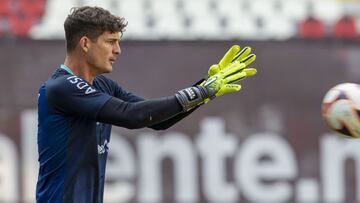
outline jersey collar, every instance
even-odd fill
[[[74,75],[74,74],[71,69],[66,66],[67,65],[61,64],[60,68],[64,70],[69,73],[69,74]]]

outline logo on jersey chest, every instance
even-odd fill
[[[109,151],[108,142],[106,139],[103,144],[99,145],[98,146],[98,153],[99,155],[104,154],[104,153]]]
[[[70,83],[75,84],[77,88],[81,90],[85,90],[85,94],[89,94],[97,91],[95,90],[97,89],[95,89],[88,84],[87,82],[76,76],[71,76],[67,78],[67,79]]]

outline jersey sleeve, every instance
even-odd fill
[[[159,123],[169,119],[179,114],[183,111],[182,107],[175,96],[170,96],[154,99],[150,99],[142,101],[136,102],[124,102],[116,97],[112,97],[104,106],[100,111],[97,118],[98,121],[115,125],[121,127],[125,127],[131,129],[141,128],[145,127],[149,127],[157,123]]]
[[[99,78],[98,82],[104,83],[103,84],[103,86],[107,86],[110,94],[115,97],[124,101],[129,102],[137,102],[145,100],[144,98],[134,94],[125,90],[116,82],[102,75],[99,76]]]
[[[123,89],[118,85],[116,83],[116,91],[114,95],[116,97],[122,100],[130,102],[137,102],[145,100],[144,98],[136,95]]]
[[[186,112],[183,112],[171,118],[161,122],[153,125],[149,127],[155,130],[165,130],[172,126],[186,117],[192,113],[201,106],[198,106]],[[204,79],[202,79],[200,80],[194,84],[194,86],[199,85],[204,81],[206,80]]]
[[[134,103],[135,102],[145,101],[147,100],[143,98],[125,90],[116,82],[104,76],[101,76],[98,78],[102,80],[111,91],[112,95],[117,98],[125,101]],[[157,123],[146,127],[148,127],[155,130],[165,130],[169,128],[181,120],[189,115],[196,110],[199,106],[187,112],[181,112],[170,118],[159,122]],[[204,81],[204,79],[203,79],[194,84],[194,85],[198,85]],[[144,104],[147,102],[142,102],[138,104],[142,104]],[[107,105],[104,109],[109,108],[107,107],[111,105]],[[108,109],[114,109],[114,105],[112,107]],[[141,123],[137,121],[137,124],[141,125]],[[169,113],[169,107],[167,107]],[[149,102],[152,103],[153,101]],[[139,105],[137,104],[135,106]],[[108,102],[111,103],[113,102]],[[141,112],[140,115],[142,114]]]
[[[83,117],[110,124],[131,129],[136,128],[148,127],[155,124],[171,118],[182,112],[183,110],[180,104],[175,96],[166,97],[155,99],[129,102],[99,91],[87,82],[76,76],[71,76],[67,75],[48,82],[46,85],[46,95],[49,103],[57,113],[67,116]]]
[[[76,76],[72,75],[67,75],[48,82],[46,85],[46,95],[49,103],[54,109],[58,113],[69,116],[79,116],[88,118],[92,119],[96,119],[98,113],[102,107],[111,97],[110,95],[101,92],[96,89],[91,85],[84,80]]]
[[[183,112],[171,118],[156,124],[148,127],[155,130],[165,130],[169,128],[183,119],[189,115],[201,106],[198,106],[194,108],[187,112]]]

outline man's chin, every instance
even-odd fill
[[[108,73],[112,72],[113,68],[114,67],[110,66],[105,68],[102,70],[102,73]]]

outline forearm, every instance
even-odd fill
[[[196,110],[196,109],[201,106],[198,106],[186,112],[181,113],[169,119],[156,124],[151,126],[148,127],[151,128],[155,130],[165,130],[172,126],[181,120],[189,115]]]
[[[170,96],[157,99],[152,99],[133,103],[125,102],[116,98],[111,98],[103,107],[99,112],[97,118],[98,121],[111,124],[122,127],[133,129],[145,127],[148,127],[169,119],[177,115],[183,111],[182,107],[179,103],[175,96]]]
[[[169,119],[151,126],[148,127],[151,128],[155,130],[165,130],[172,126],[181,120],[189,115],[201,106],[199,105],[190,110],[186,112],[183,112]],[[192,86],[196,86],[199,85],[205,81],[205,79],[201,79]]]
[[[238,71],[243,66],[239,66],[239,63],[234,63],[228,72],[221,72],[206,80],[206,82],[202,85],[189,87],[178,91],[174,96],[136,102],[124,102],[124,101],[114,97],[105,103],[102,109],[98,112],[97,120],[103,122],[132,129],[152,126],[155,129],[165,129],[188,115],[206,100],[214,98],[219,90],[223,88],[223,84],[227,82],[227,76],[231,75],[228,80],[233,78],[232,74]],[[183,114],[171,120],[170,119],[181,113]],[[167,120],[169,120],[168,122],[162,123],[162,127],[160,123]],[[160,124],[156,126],[152,125]]]

